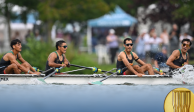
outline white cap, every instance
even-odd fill
[[[115,32],[115,30],[114,29],[110,29],[109,32],[109,33],[114,34]]]

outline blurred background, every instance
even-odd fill
[[[18,0],[0,0],[0,58],[11,49],[10,44],[11,39],[21,39],[23,49],[21,53],[24,59],[34,66],[44,70],[48,55],[55,50],[55,42],[62,39],[66,41],[68,45],[68,49],[66,53],[67,58],[71,63],[86,66],[94,66],[102,69],[109,70],[116,67],[116,58],[119,52],[123,50],[123,40],[126,38],[132,38],[134,44],[133,51],[137,53],[139,57],[147,63],[150,63],[154,65],[154,56],[165,49],[167,57],[171,54],[173,50],[181,48],[180,47],[182,39],[187,38],[193,41],[194,31],[194,15],[191,13],[194,12],[194,1],[192,0],[134,0]],[[189,51],[190,55],[190,64],[194,64],[194,44]],[[90,73],[90,71],[82,71],[81,73]],[[64,70],[76,69],[71,67]]]

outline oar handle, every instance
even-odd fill
[[[113,72],[102,70],[95,67],[87,67],[78,65],[70,64],[70,66],[72,66],[76,67],[89,69],[95,72],[104,72],[108,73],[113,74]]]
[[[42,79],[44,80],[57,72],[59,72],[57,71],[63,68],[64,67],[60,67],[60,68],[54,70],[56,71],[54,71]]]

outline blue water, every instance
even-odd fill
[[[166,95],[173,89],[180,87],[184,87],[189,89],[194,92],[194,85],[157,85],[153,86],[149,85],[0,85],[0,112],[164,112],[163,106]]]

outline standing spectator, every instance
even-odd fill
[[[28,41],[28,37],[29,38],[35,37],[34,36],[31,30],[28,30],[27,34],[25,36],[26,43]]]
[[[80,39],[80,35],[78,31],[77,32],[74,26],[73,30],[74,30],[71,36],[72,42],[74,43],[74,47],[77,49],[78,49],[80,42],[79,43]]]
[[[159,52],[159,49],[160,45],[162,42],[161,38],[157,37],[156,33],[154,33],[153,36],[154,37],[150,39],[151,48],[151,52],[152,64],[154,63],[154,59],[155,55]]]
[[[19,32],[17,30],[14,35],[11,39],[12,40],[13,40],[17,39],[22,40],[23,43],[22,37],[21,37]]]
[[[173,24],[172,27],[172,31],[170,32],[175,31],[177,39],[178,39],[179,35],[180,37],[180,32],[178,30],[178,26],[175,24]]]
[[[150,43],[150,39],[153,33],[155,33],[155,29],[156,28],[152,27],[149,32],[150,33],[146,33],[144,36],[145,44],[145,48],[144,49],[146,53],[145,56],[146,54],[145,61],[147,63],[148,63],[148,59],[149,59],[151,55],[150,54],[151,44]]]
[[[118,42],[118,38],[115,34],[115,30],[114,29],[110,29],[109,32],[109,34],[106,38],[108,47],[110,52],[111,58],[111,63],[113,64],[115,61],[115,57],[118,50],[119,45]]]
[[[145,33],[143,33],[136,39],[135,43],[137,44],[136,48],[136,52],[138,56],[141,60],[145,61],[145,52],[144,48],[145,46],[145,42],[144,37]]]
[[[42,40],[40,34],[39,35],[39,30],[36,30],[35,33],[35,38],[37,41],[41,41]]]
[[[179,44],[177,43],[179,43],[178,40],[176,33],[176,31],[172,30],[172,32],[171,32],[169,37],[170,43],[170,47],[169,45],[170,49],[170,54],[175,50],[177,49]]]
[[[163,43],[163,47],[166,47],[167,49],[167,55],[169,55],[169,35],[166,28],[164,28],[162,34],[161,32],[160,38],[162,39]]]
[[[161,68],[168,67],[166,64],[167,58],[168,60],[167,53],[167,49],[164,47],[162,47],[162,52],[157,53],[154,58],[154,64],[156,68]]]

